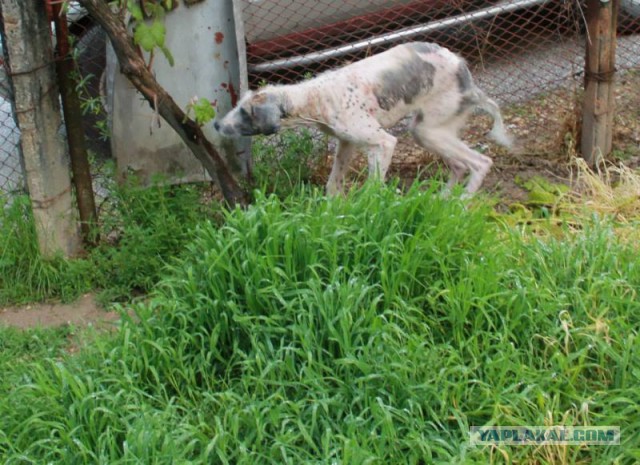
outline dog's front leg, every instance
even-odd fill
[[[397,142],[397,138],[389,134],[386,131],[380,130],[376,133],[377,137],[366,145],[366,151],[368,160],[369,178],[384,181],[392,159],[394,150]]]
[[[331,173],[326,186],[326,194],[333,196],[345,192],[345,187],[344,182],[345,176],[348,170],[349,164],[356,150],[356,146],[351,142],[340,140],[333,164]]]

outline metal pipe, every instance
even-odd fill
[[[79,215],[81,232],[86,245],[95,245],[97,237],[94,237],[97,213],[91,174],[86,145],[81,104],[79,95],[76,91],[77,85],[74,78],[75,68],[70,50],[69,34],[66,14],[62,11],[62,3],[49,0],[52,10],[55,28],[57,60],[56,65],[58,84],[60,91],[72,173],[72,180],[74,185]]]
[[[497,16],[497,15],[551,2],[553,0],[515,0],[517,1],[502,2],[501,4],[441,20],[434,21],[426,24],[406,28],[349,44],[303,55],[279,59],[248,66],[250,72],[263,72],[289,68],[320,62],[330,58],[335,58],[365,49],[371,46],[408,39],[423,34],[483,19]]]

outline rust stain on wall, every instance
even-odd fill
[[[232,82],[230,80],[228,83],[226,82],[221,83],[220,86],[223,89],[229,94],[232,107],[235,107],[238,101],[238,94]]]

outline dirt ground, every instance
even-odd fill
[[[44,303],[32,304],[27,306],[0,308],[0,326],[9,326],[22,329],[42,327],[53,327],[67,325],[72,325],[78,327],[85,327],[89,325],[102,329],[112,326],[119,318],[118,313],[106,311],[97,304],[94,295],[87,294],[71,304],[53,303]]]
[[[471,147],[492,157],[494,164],[483,185],[483,190],[501,199],[505,208],[514,203],[527,203],[528,193],[522,184],[535,176],[541,177],[555,184],[561,183],[571,185],[571,159],[576,156],[580,138],[578,130],[579,108],[576,104],[580,99],[576,90],[563,89],[537,97],[525,104],[512,106],[502,109],[509,131],[516,137],[516,147],[511,153],[487,142],[484,135],[490,130],[490,120],[486,117],[474,117],[463,137]],[[72,304],[46,303],[20,307],[0,308],[0,326],[5,325],[26,329],[41,326],[56,326],[65,325],[109,327],[118,319],[118,313],[102,310],[92,295],[86,295]],[[640,72],[629,72],[620,78],[616,93],[617,109],[616,113],[614,143],[615,149],[610,161],[616,163],[621,162],[632,168],[640,168]],[[437,158],[427,153],[415,144],[405,128],[401,126],[393,132],[399,139],[390,173],[391,177],[397,177],[405,184],[410,184],[416,179],[427,179],[442,172],[443,166]],[[353,173],[362,172],[365,167],[364,158],[360,157],[353,168]],[[329,169],[328,163],[318,174],[319,178],[327,177]]]

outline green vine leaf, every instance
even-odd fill
[[[136,23],[134,30],[133,37],[134,43],[142,48],[145,52],[152,53],[155,48],[159,48],[171,66],[174,66],[175,62],[174,58],[169,50],[165,45],[166,35],[166,27],[163,21],[166,13],[163,6],[159,4],[149,6],[149,12],[153,20],[150,22],[144,20],[144,13],[137,3],[129,0],[128,5],[128,9]]]
[[[133,1],[134,0],[129,0],[127,4],[127,9],[131,15],[133,19],[137,21],[138,22],[142,22],[144,18],[143,12],[138,3]]]
[[[194,97],[187,105],[187,115],[193,111],[194,115],[194,119],[199,126],[206,124],[214,119],[216,115],[215,109],[212,103],[208,99],[204,98],[200,98]]]
[[[134,31],[134,42],[147,52],[151,52],[156,45],[155,38],[151,31],[151,29],[148,25],[144,23],[139,23],[136,27]]]
[[[153,39],[155,45],[159,47],[163,47],[165,42],[166,32],[165,25],[155,20],[150,27],[149,32]]]
[[[173,67],[175,63],[175,61],[170,51],[166,46],[162,45],[163,46],[159,46],[160,49],[171,66]]]

